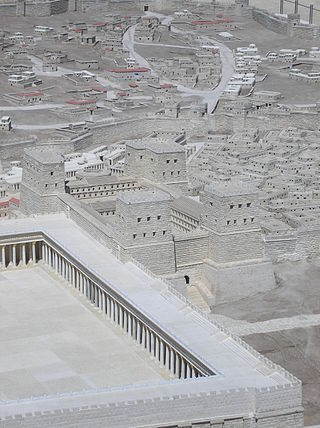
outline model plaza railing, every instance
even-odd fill
[[[86,297],[96,307],[103,312],[108,319],[121,328],[159,362],[161,366],[168,370],[173,378],[184,379],[215,375],[215,371],[201,357],[191,350],[178,338],[157,320],[141,308],[120,290],[82,261],[77,255],[73,254],[60,243],[47,233],[34,232],[34,233],[19,235],[19,233],[9,236],[0,238],[1,269],[13,268],[18,266],[22,267],[41,262],[53,269],[60,277]]]
[[[309,5],[302,3],[298,0],[280,0],[280,14],[283,15],[284,13],[284,4],[286,3],[290,3],[294,5],[293,13],[298,14],[299,12],[299,8],[304,8],[309,9],[309,24],[313,24],[314,12],[320,12],[320,9],[316,8],[315,8],[313,4],[309,4]]]

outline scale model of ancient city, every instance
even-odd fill
[[[320,0],[0,0],[0,428],[320,428]]]

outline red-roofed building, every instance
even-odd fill
[[[19,103],[20,104],[33,104],[37,103],[42,102],[44,97],[44,93],[40,91],[34,91],[32,92],[19,92],[17,95]]]
[[[0,203],[0,218],[8,218],[11,210],[14,209],[19,208],[19,204],[20,202],[18,198],[12,197],[11,199],[7,200],[1,200]]]

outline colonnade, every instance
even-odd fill
[[[0,265],[2,269],[9,267],[25,266],[30,263],[36,263],[39,258],[39,250],[41,245],[41,241],[30,241],[32,242],[13,243],[0,245],[0,257],[1,263]]]
[[[171,376],[184,379],[203,376],[199,369],[198,369],[169,343],[143,321],[135,314],[134,314],[115,298],[108,293],[104,288],[90,279],[86,273],[85,273],[48,244],[44,243],[42,247],[42,260],[51,267],[66,281],[89,299],[93,305],[105,314],[105,316],[122,329],[124,333],[131,337],[151,355],[160,365],[168,370]]]
[[[40,260],[51,268],[68,283],[82,294],[112,322],[147,351],[161,366],[169,371],[171,377],[183,379],[205,376],[209,374],[189,357],[183,355],[183,348],[179,346],[167,335],[162,336],[160,328],[152,327],[143,316],[126,306],[126,302],[120,302],[112,293],[90,278],[90,273],[75,265],[68,257],[45,241],[36,240],[30,242],[12,243],[0,245],[1,265],[3,269],[8,267],[25,266],[31,263],[36,263]]]

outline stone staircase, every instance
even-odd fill
[[[197,286],[193,285],[188,287],[187,288],[187,292],[186,297],[195,305],[200,309],[206,313],[210,313],[210,308],[205,300],[202,296]]]

